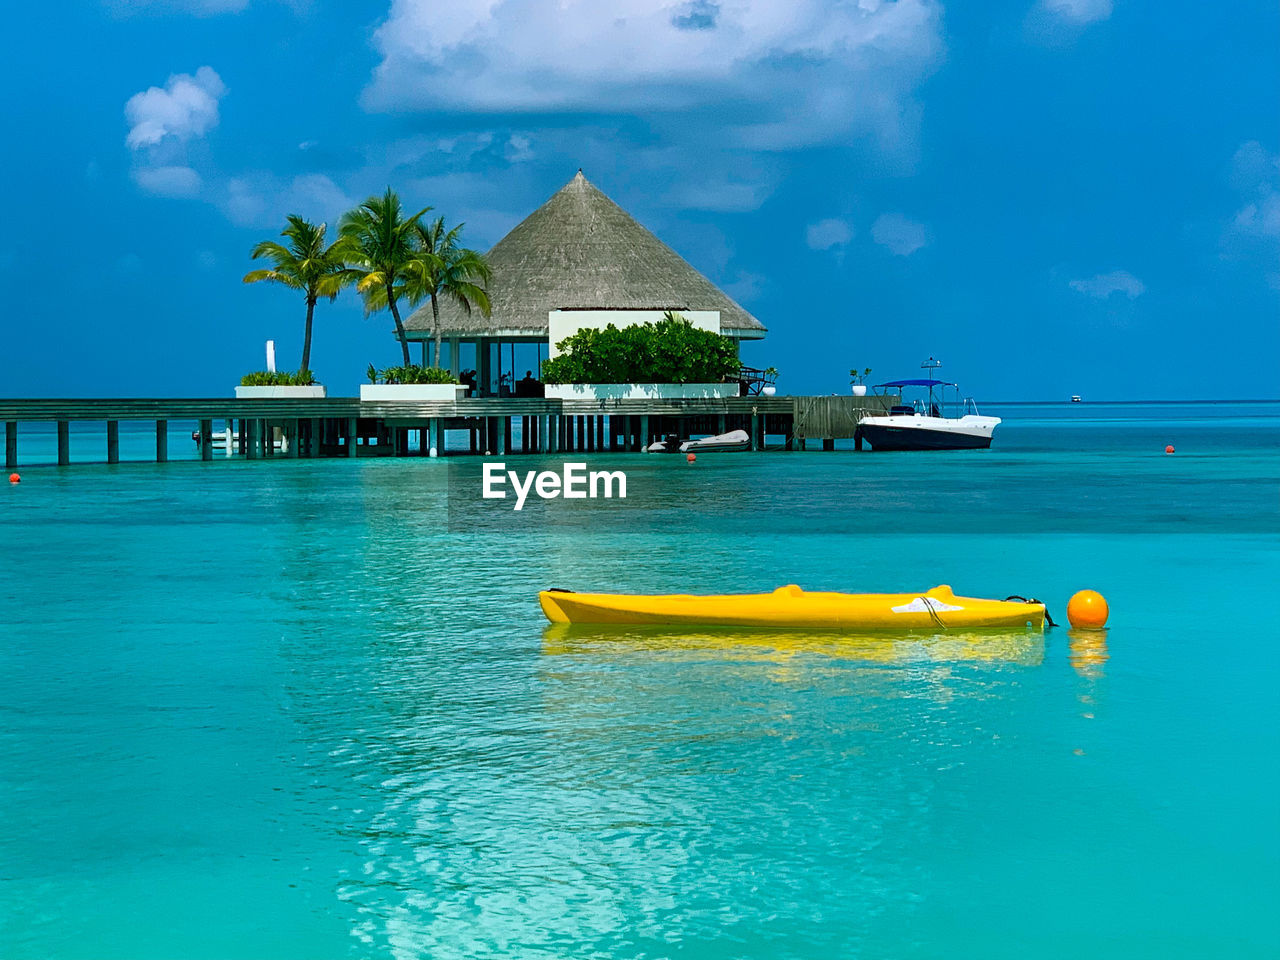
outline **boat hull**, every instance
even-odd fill
[[[857,428],[863,440],[869,443],[875,451],[933,450],[986,449],[990,447],[995,426],[1001,422],[1000,418],[971,415],[955,419],[914,415],[864,417]]]
[[[807,592],[791,584],[766,594],[712,596],[584,594],[562,591],[544,591],[538,595],[543,612],[552,623],[783,628],[830,630],[936,631],[953,628],[1043,628],[1045,613],[1044,604],[957,597],[946,584],[923,593],[881,594],[848,594],[828,592]]]
[[[865,441],[869,443],[873,450],[883,451],[989,449],[993,437],[905,427],[864,425],[859,428]]]
[[[749,450],[750,440],[719,442],[714,443],[686,442],[681,445],[679,452],[686,453],[723,452],[739,452]]]
[[[686,440],[676,445],[663,441],[658,441],[648,446],[648,452],[682,453],[731,452],[747,450],[750,445],[750,436],[744,431],[739,430],[720,435],[706,437],[695,440]]]

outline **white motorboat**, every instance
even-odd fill
[[[670,435],[664,440],[655,442],[647,448],[648,452],[689,453],[718,452],[727,452],[745,450],[750,447],[750,438],[748,432],[741,430],[734,430],[724,434],[681,441],[677,435]]]
[[[854,442],[859,449],[864,440],[878,451],[980,449],[990,448],[995,427],[1002,422],[1000,418],[979,415],[973,398],[960,399],[957,384],[933,379],[910,379],[893,381],[877,385],[873,388],[884,393],[910,388],[927,389],[927,398],[891,406],[888,415],[864,415],[859,421]],[[955,389],[954,399],[948,404],[946,395],[949,387]],[[948,406],[954,415],[946,416]]]

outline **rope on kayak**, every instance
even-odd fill
[[[921,596],[921,598],[933,621],[939,628],[945,631],[947,629],[946,625],[942,622],[933,606],[933,598]]]
[[[1045,621],[1050,628],[1059,626],[1053,619],[1048,610],[1047,606],[1041,601],[1035,598],[1029,598],[1016,595],[1012,595],[1006,598],[1006,602],[1015,601],[1040,604],[1045,607]]]

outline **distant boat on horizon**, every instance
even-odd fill
[[[1072,403],[1077,403],[1082,402],[1082,397],[1079,395],[1072,395],[1070,399]]]

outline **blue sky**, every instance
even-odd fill
[[[0,273],[8,282],[0,351],[0,395],[227,395],[242,372],[261,366],[262,341],[275,337],[285,365],[296,365],[303,310],[292,293],[240,284],[253,243],[276,233],[289,211],[333,222],[345,206],[391,184],[410,202],[466,222],[469,243],[484,250],[582,167],[589,178],[768,324],[770,337],[743,350],[748,362],[779,367],[789,392],[845,392],[849,366],[872,366],[875,379],[912,375],[931,353],[979,399],[1280,397],[1280,13],[1270,0],[1223,5],[1085,0],[960,3],[805,0],[617,0],[383,0],[373,3],[244,0],[92,1],[74,5],[24,5],[8,9],[2,166],[10,228],[0,240]],[[312,366],[335,393],[353,393],[368,363],[389,364],[398,356],[385,316],[366,319],[352,294],[319,309]]]

